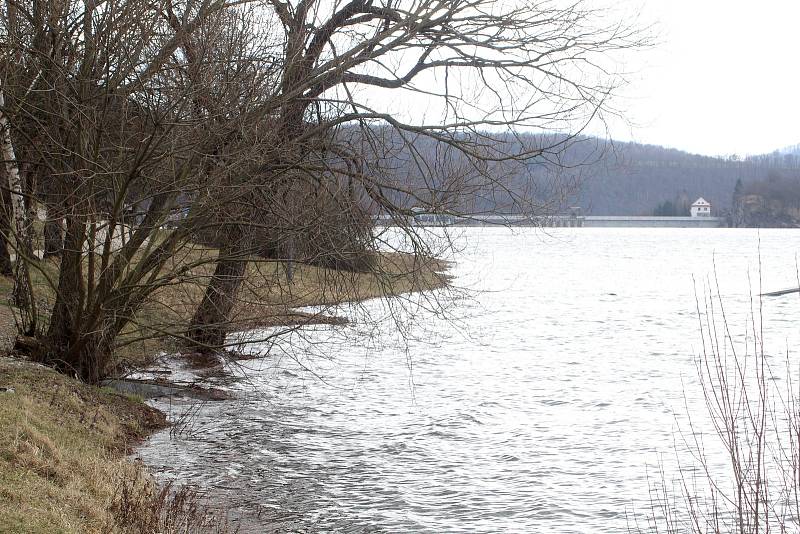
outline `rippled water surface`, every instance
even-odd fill
[[[182,434],[159,433],[138,454],[163,477],[190,480],[234,501],[247,522],[244,531],[363,532],[623,532],[648,503],[648,472],[662,455],[673,458],[677,432],[685,415],[684,398],[690,411],[704,411],[693,364],[701,349],[695,288],[700,299],[718,284],[734,334],[744,334],[752,287],[755,293],[797,286],[796,254],[800,249],[800,231],[705,229],[560,229],[549,231],[476,228],[456,231],[455,284],[477,292],[439,292],[435,300],[414,298],[392,307],[378,301],[338,312],[355,318],[351,327],[311,327],[250,350],[271,351],[264,360],[245,362],[247,378],[234,385],[238,400],[195,407],[174,403],[160,406],[177,417],[191,409],[194,415]],[[765,299],[763,312],[767,347],[780,354],[797,347],[800,296]]]

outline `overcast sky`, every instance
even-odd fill
[[[768,152],[785,146],[800,143],[800,0],[641,0],[645,19],[657,21],[658,47],[640,56],[639,71],[626,91],[628,98],[620,103],[633,123],[631,128],[614,124],[610,134],[614,137],[664,145],[707,155],[752,154]]]

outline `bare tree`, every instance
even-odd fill
[[[3,89],[0,88],[0,142],[1,153],[5,164],[5,171],[8,181],[7,185],[11,200],[10,204],[11,210],[6,216],[13,220],[15,234],[17,238],[17,257],[34,258],[31,242],[31,224],[25,204],[23,184],[11,135],[11,127],[6,115],[2,113],[5,103]],[[25,311],[23,326],[24,330],[31,332],[35,329],[36,312],[32,296],[31,280],[27,261],[18,261],[16,271],[14,293],[14,302]],[[7,205],[3,203],[4,210]]]
[[[272,234],[270,256],[290,266],[303,262],[379,270],[380,264],[356,266],[351,258],[374,247],[370,216],[392,216],[411,238],[411,252],[433,256],[424,238],[407,221],[416,208],[439,213],[470,213],[477,195],[489,199],[501,193],[518,213],[532,213],[549,203],[531,177],[530,162],[549,159],[576,132],[604,111],[621,78],[613,71],[613,53],[643,45],[639,33],[580,0],[564,7],[555,2],[445,1],[441,0],[320,2],[315,0],[252,2],[237,0],[168,1],[155,4],[141,0],[39,0],[30,5],[11,0],[2,20],[3,37],[9,41],[2,54],[4,103],[0,108],[17,152],[6,163],[20,162],[29,179],[10,179],[11,197],[43,206],[51,221],[65,221],[56,277],[29,253],[17,255],[38,280],[29,286],[30,303],[41,302],[47,312],[34,314],[17,346],[41,360],[94,383],[107,374],[115,344],[123,330],[138,328],[141,305],[166,286],[201,278],[202,266],[212,261],[215,268],[189,330],[161,327],[157,330],[212,349],[222,346],[247,263],[265,251],[257,235]],[[429,98],[438,115],[429,123],[386,106],[391,95]],[[226,236],[216,252],[196,253],[198,236],[208,232]],[[23,218],[10,231],[17,251],[27,241]],[[567,135],[526,137],[518,134],[527,129],[562,129]]]
[[[797,371],[788,354],[770,353],[764,342],[765,328],[760,297],[752,297],[744,336],[736,335],[718,287],[697,306],[703,352],[698,356],[696,369],[705,410],[688,412],[677,443],[675,470],[662,470],[660,481],[656,480],[653,487],[648,527],[638,526],[635,532],[684,532],[696,534],[727,532],[746,534],[797,531],[800,514],[800,408],[798,393]]]
[[[214,39],[233,26],[240,31],[246,8],[210,1],[157,5],[147,2],[37,2],[30,6],[16,6],[26,22],[14,44],[24,61],[13,65],[11,55],[4,57],[5,70],[16,83],[6,88],[9,123],[19,137],[25,159],[46,178],[50,211],[67,221],[57,280],[40,270],[47,288],[33,288],[41,293],[54,292],[49,321],[20,342],[20,348],[33,351],[38,358],[94,382],[104,373],[115,338],[130,320],[145,297],[192,267],[186,266],[163,273],[165,262],[192,237],[189,222],[165,236],[160,228],[182,210],[199,189],[215,185],[218,199],[224,202],[225,177],[241,169],[239,164],[258,152],[268,136],[249,131],[236,110],[259,97],[268,74],[268,58],[256,58],[247,43],[253,38],[250,30],[221,66],[210,48],[201,48],[199,58],[187,52],[190,39]],[[120,226],[130,205],[138,206],[137,227],[126,239]],[[193,214],[190,224],[205,225],[204,215]],[[37,266],[25,258],[19,264]]]
[[[407,2],[359,0],[330,2],[270,0],[269,4],[279,22],[280,48],[275,51],[281,75],[275,95],[266,103],[281,135],[278,146],[265,157],[260,169],[269,183],[311,175],[321,188],[326,174],[329,181],[347,180],[353,202],[390,218],[407,229],[418,253],[426,253],[424,240],[406,223],[414,208],[427,212],[471,215],[476,196],[494,197],[500,192],[507,198],[505,210],[532,215],[554,198],[539,199],[532,184],[512,184],[506,180],[526,181],[527,164],[536,159],[545,160],[570,141],[571,136],[522,137],[519,130],[548,128],[579,132],[591,119],[608,110],[606,102],[623,79],[611,73],[610,53],[641,47],[644,43],[639,31],[608,19],[608,13],[578,1],[565,7],[556,2],[525,2],[416,0]],[[205,321],[214,326],[224,322],[248,255],[239,249],[219,254],[218,275],[211,278],[204,302],[193,321],[189,336],[212,348],[225,338],[219,330],[215,336],[203,335]],[[438,116],[432,124],[389,110],[392,94],[430,100]],[[385,172],[399,149],[407,155],[404,178]],[[426,153],[419,146],[425,142],[434,149]],[[407,180],[411,168],[419,179]],[[373,99],[362,90],[371,87]]]

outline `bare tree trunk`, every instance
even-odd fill
[[[48,217],[45,222],[44,229],[44,258],[60,256],[63,248],[63,225],[61,219],[55,218],[51,218],[48,213]]]
[[[218,349],[224,346],[226,335],[228,331],[231,312],[235,303],[236,297],[244,279],[247,263],[246,248],[240,244],[236,244],[221,247],[214,274],[208,286],[202,302],[196,311],[187,334],[195,348],[204,351]]]
[[[14,272],[13,266],[9,251],[7,242],[8,228],[7,219],[3,218],[2,225],[3,227],[0,231],[0,275],[5,276],[13,276]]]
[[[5,104],[3,90],[0,88],[0,152],[5,163],[5,168],[8,181],[8,188],[11,194],[12,215],[14,220],[14,227],[17,243],[17,256],[14,295],[15,304],[27,312],[27,316],[23,321],[23,330],[31,332],[36,328],[36,314],[30,286],[31,282],[27,262],[33,258],[33,252],[31,238],[31,227],[24,199],[23,186],[12,142],[10,130],[10,124],[3,110]]]
[[[293,236],[289,238],[287,246],[287,254],[288,260],[284,264],[286,273],[287,281],[290,285],[293,281],[294,273],[294,265],[295,253],[294,238]]]
[[[60,268],[58,288],[46,340],[48,354],[44,355],[45,363],[57,363],[48,359],[57,359],[72,367],[77,366],[78,362],[69,356],[70,348],[75,345],[77,335],[79,331],[78,324],[83,314],[84,302],[84,285],[82,263],[82,249],[85,238],[85,223],[78,217],[71,215],[67,217],[67,228]]]
[[[7,276],[12,276],[14,271],[8,244],[8,240],[12,234],[11,224],[11,218],[9,215],[11,211],[10,196],[6,188],[2,187],[0,190],[0,196],[2,200],[2,206],[0,206],[0,275]]]
[[[89,383],[98,383],[103,377],[106,370],[106,365],[112,353],[113,340],[118,333],[113,320],[116,303],[112,298],[108,303],[109,311],[92,328],[87,327],[86,283],[83,270],[83,246],[86,239],[87,226],[85,221],[81,216],[69,215],[62,254],[58,289],[47,336],[31,355],[43,363],[50,365],[63,372],[76,376]]]

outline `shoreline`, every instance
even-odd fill
[[[150,468],[130,455],[151,436],[172,426],[164,412],[147,404],[141,384],[128,389],[114,380],[105,382],[105,387],[88,385],[39,364],[13,356],[7,348],[0,356],[0,531],[33,533],[60,532],[141,532],[157,523],[159,532],[170,532],[169,525],[160,525],[158,515],[173,515],[172,519],[222,532],[230,528],[230,519],[245,529],[244,518],[228,514],[230,505],[197,491],[159,484]],[[444,288],[450,285],[447,262],[435,260],[419,282],[415,274],[398,284],[398,292],[380,286],[381,295],[369,286],[362,294],[332,295],[320,286],[318,302],[310,301],[308,305],[332,305]],[[307,313],[284,307],[263,320],[237,323],[236,332],[276,326],[297,327],[309,324],[345,324],[347,320],[335,316]],[[164,398],[176,395],[193,396],[212,402],[229,398],[220,390],[197,384],[182,384],[166,379],[151,381],[155,396]],[[178,357],[196,374],[212,372],[220,365],[219,359],[192,358],[192,353]],[[9,316],[0,327],[7,340],[13,339],[14,323]],[[137,359],[142,370],[157,357],[151,352]],[[160,343],[155,350],[164,351]]]
[[[6,388],[0,395],[0,429],[0,504],[0,532],[88,532],[121,531],[118,506],[126,480],[135,486],[141,477],[141,467],[127,460],[127,455],[153,433],[168,426],[165,414],[134,397],[87,385],[39,364],[0,355],[0,387]],[[149,488],[145,479],[140,485],[138,498],[144,506]]]

